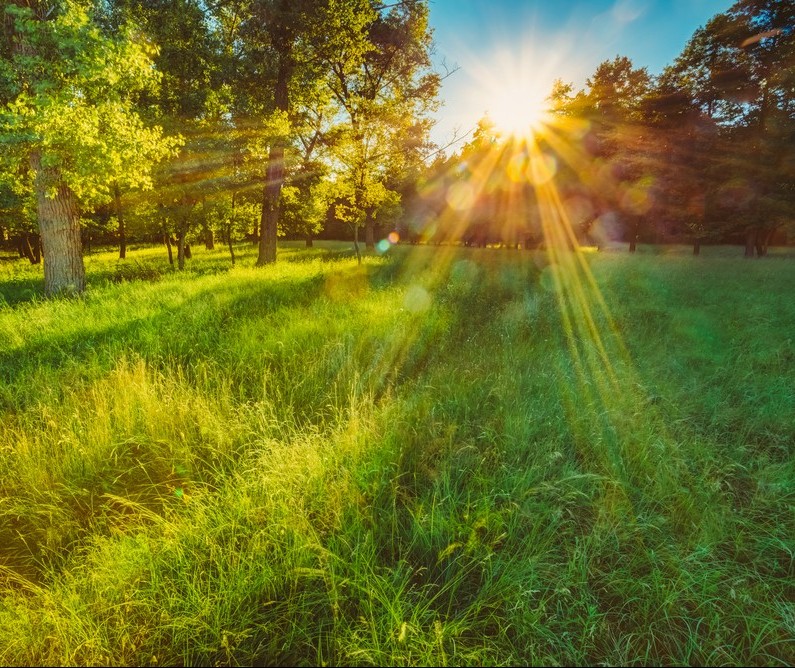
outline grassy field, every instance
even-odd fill
[[[254,269],[251,245],[231,270],[225,252],[199,249],[183,274],[170,270],[163,249],[134,249],[123,264],[110,251],[87,257],[89,289],[84,298],[43,300],[40,270],[16,261],[0,262],[0,664],[342,664],[355,665],[666,664],[795,664],[795,261],[778,256],[749,262],[713,247],[696,259],[682,253],[585,253],[551,262],[539,252],[396,247],[358,266],[346,244],[325,244],[310,251],[286,244],[273,267]]]

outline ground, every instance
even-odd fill
[[[40,270],[12,260],[0,266],[0,556],[0,663],[247,664],[790,664],[795,662],[793,463],[795,388],[795,263],[784,254],[747,262],[733,249],[708,247],[695,259],[682,247],[568,255],[551,264],[545,252],[396,246],[357,265],[348,245],[330,243],[308,250],[286,243],[275,266],[253,269],[254,247],[242,245],[235,269],[224,252],[197,250],[187,273],[173,272],[162,248],[133,248],[124,263],[108,251],[87,257],[89,289],[83,298],[42,299]]]

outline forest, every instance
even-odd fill
[[[795,250],[795,4],[787,0],[738,0],[696,29],[679,55],[656,74],[621,54],[597,64],[582,86],[558,77],[541,107],[515,96],[515,128],[490,113],[445,139],[435,133],[446,84],[461,73],[434,53],[434,17],[444,0],[0,0],[0,665],[795,665]]]
[[[46,292],[84,290],[83,247],[116,242],[123,260],[129,241],[161,242],[181,270],[193,244],[227,243],[234,263],[234,242],[246,238],[258,244],[257,265],[276,261],[277,238],[356,238],[362,228],[366,250],[392,232],[408,241],[535,248],[546,240],[542,218],[564,219],[569,243],[601,246],[609,242],[690,242],[697,254],[702,243],[743,243],[746,257],[764,256],[770,243],[790,240],[795,172],[793,9],[788,2],[749,0],[737,3],[696,31],[681,54],[656,77],[621,55],[598,65],[581,91],[558,79],[550,92],[548,114],[529,137],[505,136],[484,116],[474,133],[440,148],[429,140],[439,87],[446,75],[433,70],[427,3],[408,0],[385,6],[368,0],[279,2],[227,0],[55,2],[24,0],[5,3],[0,76],[2,162],[0,188],[0,240],[35,265],[44,256]],[[561,201],[553,206],[544,192],[551,183]]]

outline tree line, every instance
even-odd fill
[[[182,269],[193,242],[226,243],[234,263],[234,241],[247,237],[258,245],[257,265],[275,262],[277,236],[287,234],[312,239],[331,219],[349,225],[358,255],[360,228],[367,247],[373,248],[376,225],[398,229],[409,240],[532,247],[550,242],[550,230],[560,228],[556,243],[566,244],[646,241],[691,240],[696,254],[705,242],[743,239],[747,256],[763,256],[775,233],[791,223],[795,192],[795,5],[785,0],[740,0],[696,31],[680,55],[656,78],[624,56],[600,63],[582,90],[557,80],[549,96],[550,116],[530,137],[503,137],[485,117],[467,144],[447,156],[428,140],[442,76],[432,68],[428,0],[8,0],[3,4],[0,63],[0,237],[36,264],[44,252],[45,292],[80,292],[86,287],[81,250],[92,238],[115,239],[124,259],[129,238],[163,241],[171,261]]]
[[[581,91],[558,79],[549,95],[550,116],[528,137],[502,137],[487,117],[481,120],[471,141],[457,154],[439,158],[429,167],[414,194],[406,231],[413,239],[474,245],[496,244],[533,246],[551,242],[544,230],[545,218],[571,230],[557,241],[602,245],[611,241],[625,241],[633,252],[637,242],[690,241],[697,255],[703,242],[743,242],[747,257],[764,256],[772,239],[792,232],[795,203],[795,3],[785,0],[740,0],[695,32],[679,56],[656,77],[623,55],[599,64]]]

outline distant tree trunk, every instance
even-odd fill
[[[214,239],[214,231],[210,228],[208,228],[205,233],[205,246],[207,250],[215,250]]]
[[[636,252],[636,246],[639,235],[640,227],[640,221],[637,216],[633,216],[631,228],[630,233],[630,239],[629,252],[632,253]]]
[[[311,232],[306,232],[305,239],[305,248],[309,248],[313,247],[313,238]]]
[[[186,253],[186,245],[185,241],[186,237],[186,233],[181,230],[178,234],[177,244],[178,248],[178,257],[177,255],[178,263],[178,270],[182,271],[184,268]]]
[[[359,228],[358,224],[354,223],[354,247],[356,254],[358,265],[362,264],[360,249],[358,241],[358,232]]]
[[[127,242],[126,233],[121,202],[120,191],[118,184],[114,182],[114,197],[117,217],[119,226],[119,259],[126,259]]]
[[[744,256],[746,258],[753,258],[755,255],[755,250],[757,235],[757,230],[754,228],[750,228],[747,232],[745,249]]]
[[[365,227],[365,244],[367,250],[374,250],[375,246],[374,241],[374,222],[371,214],[369,212],[366,216]]]
[[[170,235],[165,233],[164,238],[164,242],[167,248],[169,262],[172,267],[174,263],[172,247]]]
[[[700,255],[701,242],[701,238],[697,238],[694,240],[693,247],[693,255],[696,256]]]
[[[775,232],[775,228],[771,228],[763,231],[758,232],[756,242],[756,249],[758,257],[765,257],[768,252],[768,245]]]
[[[235,265],[235,257],[233,245],[233,225],[235,218],[236,196],[236,192],[233,190],[231,198],[231,215],[227,222],[225,230],[226,234],[226,239],[230,254],[232,267]]]
[[[185,259],[192,259],[192,253],[190,243],[186,242],[185,244],[184,253]]]
[[[266,182],[263,193],[263,197],[257,266],[262,266],[276,261],[277,234],[281,211],[281,192],[285,178],[284,163],[286,139],[278,136],[271,144],[266,173]],[[274,92],[276,109],[285,112],[289,112],[289,82],[292,72],[292,60],[290,49],[287,45],[278,60],[277,79]]]
[[[232,238],[232,226],[233,225],[229,224],[226,229],[226,233],[228,246],[230,254],[232,267],[235,265],[235,257]]]
[[[42,168],[41,157],[37,151],[30,156],[30,165],[35,174],[35,186],[39,227],[44,253],[45,292],[49,296],[60,292],[79,293],[85,291],[85,271],[82,256],[79,216],[76,199],[73,192],[63,181],[57,168]],[[54,191],[55,197],[51,198],[46,195],[48,191]]]
[[[27,232],[20,236],[18,246],[18,251],[21,259],[23,256],[29,260],[30,264],[35,265],[40,263],[40,259],[38,235],[32,235]],[[31,236],[36,237],[31,244]]]

